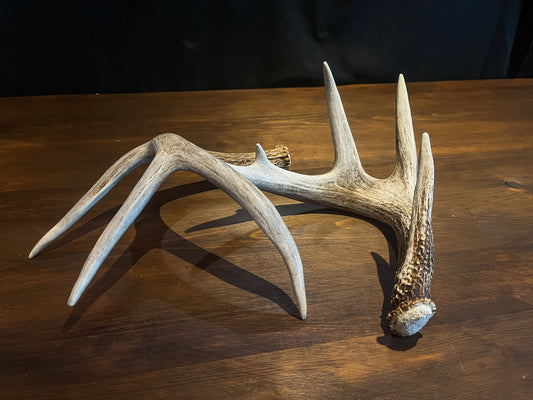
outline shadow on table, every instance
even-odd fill
[[[152,198],[135,223],[136,236],[134,240],[118,259],[108,269],[105,274],[86,291],[73,309],[63,328],[64,333],[70,331],[92,304],[119,281],[142,257],[153,249],[160,248],[163,238],[173,244],[170,248],[164,248],[170,253],[232,285],[270,300],[295,318],[299,316],[298,309],[290,297],[277,286],[198,246],[171,230],[160,217],[159,210],[165,203],[187,196],[217,188],[205,180],[193,183],[158,191]],[[391,311],[390,300],[396,270],[395,266],[397,257],[396,238],[391,228],[380,222],[342,212],[303,203],[276,206],[282,216],[315,213],[323,213],[346,215],[361,219],[377,227],[385,237],[389,246],[389,263],[377,253],[372,252],[383,293],[383,301],[381,321],[384,336],[377,338],[377,342],[394,350],[406,350],[413,347],[422,335],[418,334],[408,338],[400,338],[389,335],[386,323],[386,316]],[[118,206],[95,217],[81,226],[67,233],[53,244],[48,250],[59,247],[107,224],[118,209]],[[182,290],[188,291],[187,296],[204,297],[214,310],[225,308],[248,315],[254,312],[231,303],[224,302],[194,287],[173,274],[168,274],[170,280]],[[240,208],[235,214],[188,228],[186,232],[193,232],[251,221],[251,216]],[[280,315],[257,313],[263,318],[272,318],[271,323],[262,324],[266,331],[276,331],[296,328],[295,319]],[[124,306],[126,310],[132,309],[147,298],[139,295],[143,290],[137,287],[134,295],[128,297]],[[227,322],[232,319],[224,319],[231,329],[241,331],[245,328],[238,317],[235,323]],[[163,298],[168,303],[176,304],[176,298]],[[191,310],[197,316],[202,310]],[[259,329],[258,324],[254,324],[254,332]],[[216,263],[217,268],[207,268]],[[168,239],[169,231],[173,236]],[[152,292],[146,296],[154,296]]]
[[[263,297],[275,303],[289,314],[299,319],[299,311],[289,295],[272,283],[198,246],[171,230],[160,217],[159,209],[165,204],[175,199],[217,188],[206,181],[193,183],[159,191],[155,194],[134,224],[136,233],[134,241],[108,269],[105,274],[86,291],[75,306],[63,327],[64,333],[70,330],[98,298],[111,288],[146,254],[152,250],[161,248],[163,239],[172,243],[171,248],[164,248],[168,252],[236,287]],[[249,316],[253,311],[223,301],[219,298],[215,298],[189,284],[173,274],[168,274],[168,279],[173,280],[173,284],[188,292],[186,296],[205,299],[203,309],[224,309],[245,313]],[[118,206],[94,218],[79,228],[67,234],[53,246],[57,247],[74,240],[108,223],[111,215],[118,211]],[[263,331],[277,331],[296,327],[294,318],[287,320],[286,315],[269,314],[268,318],[276,319],[270,323],[265,323]],[[130,289],[136,293],[128,297],[123,310],[130,310],[147,299],[142,296],[143,289],[138,287]],[[237,317],[234,324],[228,328],[240,331],[253,328],[255,334],[259,328],[256,323],[253,327],[244,325]],[[244,211],[234,223],[239,223],[251,219]],[[176,303],[176,298],[163,298],[164,301],[172,304]],[[189,311],[200,316],[201,309]],[[205,303],[212,303],[211,307],[205,307]],[[210,268],[214,263],[218,263],[216,268]],[[145,296],[154,296],[153,291]],[[230,319],[223,320],[231,325]],[[264,313],[256,312],[264,317]],[[168,238],[170,232],[172,237]]]

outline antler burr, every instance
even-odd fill
[[[235,171],[231,167],[208,152],[175,134],[167,133],[158,136],[146,143],[130,151],[113,164],[94,185],[52,229],[43,236],[30,253],[29,258],[33,258],[45,247],[69,228],[112,188],[119,180],[136,167],[144,163],[151,161],[149,166],[122,206],[101,235],[87,259],[69,297],[68,304],[74,306],[115,244],[139,214],[164,180],[172,173],[179,170],[185,170],[197,173],[227,193],[249,213],[278,249],[285,261],[288,268],[301,318],[306,319],[307,309],[303,271],[300,257],[295,243],[283,220],[274,206],[255,186]],[[273,153],[272,158],[287,158],[286,149]],[[240,155],[239,159],[248,157]]]
[[[435,306],[430,297],[430,286],[433,264],[433,242],[431,219],[434,172],[432,153],[428,133],[423,133],[420,154],[420,163],[418,163],[410,108],[404,78],[400,74],[397,88],[396,161],[394,172],[387,179],[377,179],[367,174],[362,167],[338,91],[328,65],[324,62],[324,78],[326,88],[331,131],[335,153],[335,161],[332,169],[323,175],[305,175],[276,168],[268,160],[260,145],[256,146],[256,160],[252,165],[243,167],[232,166],[261,189],[301,201],[310,202],[376,219],[390,225],[396,233],[399,251],[397,271],[392,296],[393,311],[387,317],[389,330],[396,335],[407,336],[418,332],[434,314]]]

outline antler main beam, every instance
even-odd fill
[[[394,172],[387,179],[377,179],[367,174],[362,167],[338,91],[328,65],[324,62],[324,78],[326,88],[331,131],[335,150],[335,160],[333,168],[327,173],[320,175],[305,175],[278,169],[270,163],[260,145],[256,146],[256,161],[250,166],[234,168],[261,189],[305,202],[310,202],[376,219],[390,225],[396,233],[399,251],[396,279],[392,295],[393,310],[387,317],[389,330],[396,335],[407,336],[418,332],[427,322],[435,312],[435,306],[430,297],[430,286],[433,264],[433,240],[431,222],[433,183],[433,161],[428,133],[423,133],[420,154],[420,164],[418,164],[410,108],[404,78],[400,75],[397,89],[396,162]]]

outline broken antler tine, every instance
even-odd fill
[[[72,208],[63,218],[40,239],[29,254],[30,259],[34,257],[44,248],[68,229],[108,192],[117,182],[139,165],[143,164],[151,160],[155,154],[151,142],[148,142],[127,153],[114,163],[98,180],[92,187]]]
[[[418,175],[413,202],[413,211],[405,262],[398,269],[392,295],[392,302],[393,309],[387,317],[388,327],[392,334],[403,336],[413,335],[421,329],[434,314],[436,309],[435,303],[430,299],[430,286],[433,272],[434,252],[433,234],[431,224],[431,218],[433,198],[434,176],[434,167],[429,135],[425,132],[422,137]]]
[[[328,64],[324,61],[323,68],[323,72],[327,97],[330,127],[334,145],[335,157],[335,167],[353,173],[364,175],[363,168],[360,161],[356,147],[343,106],[342,101],[333,76]]]
[[[139,214],[164,180],[173,172],[173,170],[164,155],[157,154],[154,159],[134,188],[122,206],[101,235],[89,255],[71,292],[68,303],[71,306],[75,305],[79,298],[86,288],[111,250],[123,234]]]
[[[413,193],[416,182],[417,172],[417,161],[416,146],[411,113],[407,89],[403,75],[401,73],[398,80],[396,110],[396,166],[393,176],[406,184],[410,193]]]

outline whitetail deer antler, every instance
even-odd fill
[[[298,200],[359,214],[382,221],[393,228],[397,236],[399,253],[397,274],[391,300],[393,309],[387,317],[389,330],[395,335],[408,336],[418,332],[434,314],[436,307],[429,297],[433,263],[433,240],[431,219],[434,172],[432,153],[428,133],[423,133],[420,151],[420,162],[418,166],[410,108],[404,78],[400,74],[397,91],[396,164],[392,175],[385,179],[377,179],[367,174],[362,167],[336,85],[328,65],[324,62],[324,78],[326,87],[331,130],[335,152],[334,167],[323,175],[304,175],[276,168],[268,160],[260,145],[256,146],[256,160],[252,165],[244,167],[232,166],[261,189]]]
[[[84,291],[115,244],[139,214],[164,180],[172,173],[179,170],[185,170],[197,173],[227,193],[247,211],[277,247],[285,261],[289,271],[301,319],[306,319],[307,307],[303,271],[300,257],[295,243],[283,220],[274,206],[259,189],[235,171],[231,167],[208,152],[175,134],[167,133],[158,136],[146,143],[130,151],[113,164],[94,185],[54,227],[38,242],[30,253],[29,258],[33,257],[70,227],[98,201],[123,177],[137,166],[151,161],[149,166],[120,209],[102,233],[86,261],[69,297],[68,304],[73,306]],[[272,151],[272,158],[281,165],[288,167],[290,161],[286,148],[277,148]],[[246,164],[250,155],[243,153],[230,155],[224,154],[227,160],[231,159],[237,162]]]
[[[103,232],[89,256],[71,293],[69,304],[74,305],[114,245],[143,208],[162,182],[174,171],[185,170],[196,172],[227,192],[247,210],[274,243],[284,258],[290,273],[301,318],[306,319],[306,302],[302,266],[296,246],[283,221],[273,206],[250,181],[261,189],[299,200],[311,202],[377,219],[391,226],[397,235],[399,252],[395,286],[392,295],[392,309],[387,318],[388,326],[392,334],[407,336],[418,332],[435,312],[435,306],[429,297],[433,263],[433,242],[431,219],[434,172],[429,136],[424,132],[420,152],[420,164],[417,163],[416,148],[407,93],[403,76],[399,77],[397,103],[397,156],[395,170],[389,178],[377,179],[367,174],[362,167],[330,68],[324,62],[324,72],[331,129],[335,151],[335,164],[328,173],[314,176],[298,174],[281,169],[272,164],[259,144],[256,149],[255,161],[249,166],[229,166],[193,144],[175,134],[163,134],[129,152],[115,163],[62,219],[36,245],[30,254],[30,259],[71,226],[119,180],[135,167],[154,159],[124,204]],[[282,156],[285,162],[290,162],[289,158]]]

